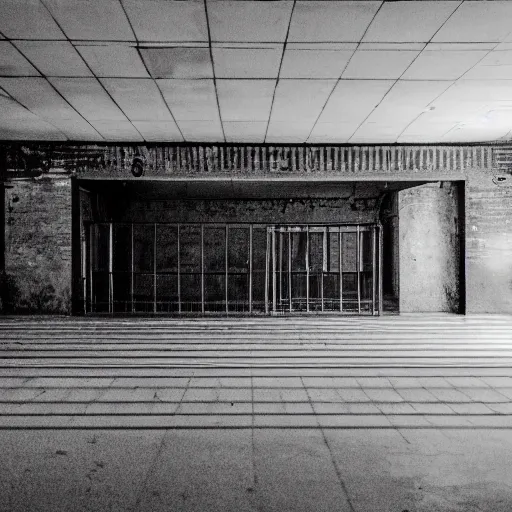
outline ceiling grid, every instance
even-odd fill
[[[133,142],[179,142],[380,144],[407,143],[465,143],[507,140],[512,133],[512,2],[505,0],[185,0],[39,0],[1,0],[0,5],[0,140],[55,140]]]

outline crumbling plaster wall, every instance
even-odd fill
[[[58,313],[65,314],[70,312],[71,258],[71,183],[69,178],[49,178],[45,177],[37,180],[13,181],[6,193],[6,246],[5,250],[6,262],[6,279],[2,311],[6,313]]]
[[[493,176],[486,173],[473,171],[468,177],[466,188],[466,267],[467,313],[497,313],[512,314],[512,186],[508,183],[503,186],[497,185],[493,180]]]
[[[460,298],[461,285],[460,266],[460,231],[461,221],[459,213],[459,194],[455,183],[442,182],[428,184],[404,190],[399,193],[399,240],[400,312],[459,312],[461,303]]]

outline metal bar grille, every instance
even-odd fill
[[[256,314],[325,313],[382,314],[382,231],[378,225],[299,225],[273,226],[233,224],[176,224],[90,223],[85,228],[86,237],[84,243],[85,311],[101,313],[131,312],[193,314]],[[129,246],[123,258],[123,244]],[[150,254],[143,252],[150,246]],[[219,230],[220,237],[211,229]]]

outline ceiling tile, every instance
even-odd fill
[[[101,82],[128,118],[132,121],[173,121],[172,117],[166,104],[161,95],[155,82],[151,79],[146,79],[102,78]]]
[[[129,121],[94,120],[91,123],[106,141],[113,141],[138,142],[143,140],[141,135]]]
[[[9,41],[0,41],[0,76],[40,76],[40,74],[27,60]]]
[[[272,121],[293,123],[296,122],[306,122],[315,121],[319,114],[334,86],[337,81],[331,80],[294,80],[283,80],[279,81],[276,91],[272,111]]]
[[[286,48],[292,50],[333,50],[331,51],[348,50],[355,51],[360,45],[360,43],[332,42],[288,42]]]
[[[511,33],[510,22],[512,18],[512,2],[507,0],[503,1],[495,0],[497,1],[465,1],[461,5],[433,38],[433,42],[484,42],[491,41],[498,42],[502,41]]]
[[[422,115],[408,126],[398,139],[398,142],[405,143],[412,142],[441,141],[444,135],[456,126],[457,122],[443,122],[437,123],[430,121],[428,115]]]
[[[232,0],[228,1],[224,0],[214,1],[208,0],[207,5],[212,41],[223,41],[242,42],[246,41],[273,42],[284,42],[286,35],[293,3],[289,1],[270,1],[260,2]]]
[[[481,59],[486,55],[487,51],[445,51],[434,51],[424,50],[406,71],[401,79],[424,80],[456,80],[469,70]]]
[[[75,109],[83,115],[90,122],[99,120],[110,121],[117,121],[121,122],[126,121],[126,118],[95,78],[49,78],[49,80]]]
[[[64,100],[44,78],[32,77],[28,78],[0,78],[0,86],[6,90],[14,98],[36,115],[55,126],[70,139],[75,140],[101,140],[101,137],[87,121],[86,121]]]
[[[395,82],[391,80],[340,80],[336,86],[322,114],[319,119],[319,123],[342,123],[353,126],[354,130],[371,112],[379,103]]]
[[[22,78],[0,78],[0,86],[10,94],[14,98],[35,114],[44,119],[60,118],[65,119],[82,119],[77,113],[55,90],[45,78],[39,77],[26,77]]]
[[[183,140],[180,132],[175,122],[171,121],[167,122],[163,121],[134,121],[133,124],[135,127],[141,134],[146,141],[151,142],[178,142]]]
[[[493,51],[489,53],[464,76],[465,79],[494,79],[498,80],[507,79],[512,79],[512,50],[505,50],[501,51]]]
[[[140,53],[153,78],[213,78],[213,71],[209,48],[185,47],[176,47],[156,48],[141,48]]]
[[[289,36],[289,41],[348,42],[360,40],[380,5],[381,1],[352,1],[338,0],[316,1],[302,1],[298,0],[292,18]]]
[[[364,37],[363,41],[396,42],[427,42],[443,24],[460,3],[459,1],[399,1],[395,2],[384,2],[376,15]]]
[[[358,50],[392,50],[396,51],[405,50],[414,50],[421,51],[426,47],[426,43],[410,42],[402,42],[398,43],[386,42],[361,42],[357,47]]]
[[[352,144],[370,144],[374,143],[381,144],[395,144],[401,130],[387,129],[387,127],[382,127],[378,129],[369,129],[365,126],[364,126],[353,135],[349,141]]]
[[[134,36],[119,0],[45,0],[46,4],[54,17],[70,39],[75,40],[129,41],[135,41]]]
[[[445,134],[442,139],[442,142],[449,143],[485,142],[494,141],[503,137],[509,133],[509,128],[500,126],[495,127],[493,126],[482,126],[477,125],[473,126],[460,126],[456,127]]]
[[[175,1],[163,0],[123,0],[123,4],[139,41],[163,41],[167,42],[176,41],[208,41],[208,34],[204,4],[202,0]]]
[[[220,48],[212,48],[215,68],[215,74],[217,78],[277,78],[282,54],[282,48],[277,47],[273,49],[252,49],[240,48],[236,49]]]
[[[457,81],[436,100],[434,104],[436,106],[442,103],[449,105],[464,102],[471,104],[477,104],[495,102],[508,102],[512,101],[512,80],[471,80],[461,79]]]
[[[330,123],[318,122],[315,126],[308,140],[309,143],[325,143],[329,142],[334,143],[346,143],[350,138],[359,125],[352,122],[345,123],[341,122],[336,122]]]
[[[162,79],[157,81],[162,93],[176,120],[193,121],[212,121],[219,122],[218,108],[214,84],[212,80],[176,80]]]
[[[66,136],[49,123],[43,120],[13,100],[0,94],[0,110],[2,114],[0,117],[0,139],[9,140],[66,140]]]
[[[271,120],[268,127],[267,135],[265,141],[267,143],[304,143],[308,137],[312,127],[313,122],[303,122],[273,121]]]
[[[282,78],[339,78],[353,53],[351,50],[295,50],[288,47],[285,52],[282,64],[280,76]]]
[[[443,43],[439,43],[429,43],[425,46],[425,50],[430,51],[480,51],[485,50],[490,51],[494,49],[500,49],[501,44],[497,46],[496,43],[463,43],[457,42]],[[507,43],[501,43],[504,45]],[[506,47],[501,49],[507,49]]]
[[[38,1],[2,0],[0,3],[0,31],[9,38],[16,39],[20,38],[41,39],[65,39],[65,36],[43,4]]]
[[[358,50],[354,54],[343,74],[343,78],[360,79],[396,79],[400,77],[419,53],[418,51],[411,51],[407,50],[401,51],[362,51]]]
[[[276,80],[218,80],[217,87],[222,118],[223,122],[228,121],[268,121],[274,91],[276,83]]]
[[[50,122],[59,129],[59,131],[66,135],[69,140],[78,141],[103,141],[103,138],[94,127],[82,118],[78,116],[77,119],[66,119],[58,118],[60,119],[53,118]]]
[[[46,76],[92,76],[92,74],[84,62],[80,55],[75,49],[72,44],[67,41],[17,41],[15,44],[26,57]]]
[[[403,128],[421,114],[429,105],[432,102],[444,92],[453,83],[448,81],[398,81],[369,116],[362,127],[366,124],[374,124],[375,127],[382,126],[388,126],[392,119],[395,126],[403,126]]]
[[[136,48],[127,45],[119,44],[110,44],[106,45],[79,45],[75,46],[97,77],[149,77],[148,73]]]
[[[220,142],[224,141],[221,125],[219,121],[188,121],[180,120],[178,124],[186,141],[193,142]]]
[[[226,138],[226,142],[232,142],[263,143],[265,138],[265,134],[267,126],[267,122],[259,121],[254,122],[238,121],[235,122],[231,121],[223,121],[223,125]]]

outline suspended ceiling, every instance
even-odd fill
[[[512,132],[512,1],[376,1],[128,0],[0,0],[0,140],[20,140],[158,142],[337,143],[438,143],[510,140]]]

